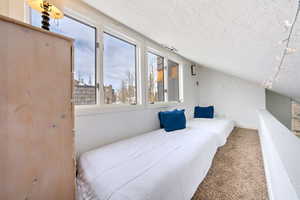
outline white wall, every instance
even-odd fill
[[[260,85],[249,82],[236,77],[224,74],[224,73],[212,70],[205,67],[201,67],[199,73],[199,81],[200,85],[198,89],[199,99],[198,101],[200,105],[206,106],[207,105],[214,105],[218,117],[224,117],[235,120],[238,127],[258,129],[258,119],[256,111],[259,109],[265,108],[265,90]]]
[[[298,155],[300,151],[300,139],[298,138],[266,110],[260,110],[259,113],[259,119],[260,121],[259,132],[264,162],[264,165],[268,188],[269,198],[271,200],[281,200],[285,199],[292,200],[299,200],[300,194],[300,157],[296,155]]]

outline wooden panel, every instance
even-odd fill
[[[68,40],[48,34],[23,26],[6,21],[0,20],[0,62],[1,67],[0,80],[0,125],[1,129],[0,152],[0,164],[1,176],[0,199],[11,200],[63,200],[74,199],[75,181],[75,172],[73,140],[73,107],[71,103],[72,93],[72,75],[71,71],[72,61],[72,43]]]
[[[300,119],[298,119],[294,118],[293,121],[292,125],[293,123],[292,127],[293,131],[297,131],[300,132]]]
[[[293,117],[298,118],[300,119],[300,104],[299,104],[295,102],[293,102],[292,105],[292,113]]]

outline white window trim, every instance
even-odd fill
[[[96,89],[97,102],[93,105],[75,105],[75,112],[76,116],[104,114],[104,113],[125,112],[129,112],[137,110],[167,108],[174,106],[179,106],[183,104],[183,75],[182,62],[171,55],[171,52],[158,45],[153,45],[152,42],[145,41],[145,38],[141,41],[134,36],[130,33],[125,33],[128,31],[117,31],[120,29],[124,29],[116,25],[103,22],[100,23],[88,17],[86,17],[75,11],[69,8],[64,9],[65,14],[80,21],[96,28],[97,36],[95,41],[99,44],[99,48],[96,48],[96,84],[99,84],[99,89]],[[137,105],[121,104],[113,104],[109,105],[103,104],[103,39],[103,35],[104,31],[128,42],[136,45],[136,59],[137,99]],[[170,102],[168,101],[151,104],[148,101],[147,93],[148,83],[148,77],[147,54],[148,51],[157,55],[164,57],[164,62],[166,67],[168,59],[170,59],[179,64],[179,72],[180,76],[179,80],[180,88],[179,94],[180,98],[180,102]],[[26,4],[24,4],[24,14],[25,12],[24,21],[30,24],[31,20],[31,14],[30,7]]]
[[[109,113],[122,112],[126,112],[138,110],[142,110],[144,109],[144,105],[136,105],[132,106],[124,105],[109,105],[105,106],[95,105],[84,105],[76,107],[75,111],[75,115],[78,116],[90,115],[95,114],[95,115],[100,114]]]
[[[103,33],[105,33],[105,32],[112,35],[125,41],[129,43],[133,44],[137,46],[141,46],[141,43],[137,40],[132,37],[128,36],[130,35],[123,32],[121,32],[115,29],[108,25],[104,25],[103,28]]]
[[[115,107],[123,107],[125,106],[132,107],[144,104],[143,103],[142,92],[142,77],[141,68],[142,64],[141,60],[142,52],[141,54],[142,47],[141,42],[130,37],[128,35],[118,31],[107,25],[105,25],[102,30],[101,33],[101,37],[102,39],[101,44],[104,48],[103,38],[103,34],[107,33],[113,36],[131,44],[135,45],[136,49],[135,61],[136,65],[135,71],[136,87],[136,103],[135,105],[127,104],[110,104],[112,105],[102,103],[101,105],[100,103],[100,107],[106,108]],[[102,62],[101,64],[102,80],[100,87],[102,87],[102,92],[104,86],[103,82],[104,76],[103,78],[104,72],[103,74],[104,65],[103,61],[104,53],[103,54],[104,49],[102,48],[101,56]]]
[[[148,93],[147,91],[146,94],[146,104],[150,107],[154,107],[168,105],[182,105],[183,102],[184,104],[183,83],[183,63],[178,59],[173,56],[169,55],[169,53],[162,53],[164,52],[158,50],[150,45],[147,45],[145,53],[146,59],[145,57],[146,74],[145,74],[147,82],[145,86],[146,88],[146,92],[148,89],[148,58],[147,53],[149,52],[162,57],[164,58],[164,89],[167,89],[167,92],[165,94],[165,101],[163,102],[154,102],[154,104],[148,102]],[[179,92],[179,101],[169,101],[168,98],[168,60],[170,60],[177,63],[179,68],[178,70],[179,76]]]
[[[146,108],[165,108],[178,106],[182,106],[183,104],[183,102],[179,102],[174,101],[170,102],[159,102],[152,104],[148,104],[147,103]]]
[[[181,106],[184,104],[177,102],[165,102],[167,103],[153,104],[149,104],[145,105],[145,104],[131,106],[125,105],[109,105],[105,107],[97,105],[84,105],[76,107],[75,111],[75,115],[77,116],[96,115],[108,113],[110,113],[131,112],[140,110],[151,109],[166,109],[177,106]]]
[[[75,110],[80,109],[78,108],[84,109],[97,108],[101,105],[103,98],[103,91],[102,84],[103,80],[102,76],[103,72],[102,62],[103,58],[102,37],[102,32],[103,28],[102,28],[101,24],[97,23],[97,21],[93,20],[92,19],[81,14],[73,10],[68,8],[64,8],[64,13],[68,16],[86,24],[96,28],[96,46],[97,44],[100,46],[96,47],[96,81],[95,79],[96,87],[96,104],[90,105],[75,105]],[[96,86],[98,85],[99,87]]]
[[[164,91],[164,101],[151,103],[148,100],[149,97],[148,92],[149,83],[148,80],[149,79],[148,74],[148,52],[154,54],[158,56],[163,57],[164,61],[164,90],[166,89],[165,82],[165,78],[166,58],[165,54],[164,54],[156,49],[149,46],[147,46],[145,52],[144,51],[145,57],[145,75],[146,79],[145,90],[145,104],[153,107],[156,107],[160,105],[163,106],[167,105],[166,96]]]
[[[24,22],[30,24],[31,14],[30,16],[31,12],[30,8],[27,3],[24,2]]]
[[[183,70],[184,64],[182,61],[175,57],[170,55],[168,55],[168,60],[170,60],[177,63],[179,66],[177,67],[179,67],[178,71],[179,75],[178,73],[179,83],[179,99],[178,103],[184,103],[184,92],[183,90],[184,86],[184,82],[183,78],[184,78],[183,74]]]
[[[100,77],[101,69],[101,56],[98,55],[101,55],[100,47],[97,47],[97,44],[100,44],[100,39],[101,39],[99,35],[99,30],[101,30],[100,26],[94,21],[70,9],[65,8],[64,11],[65,15],[66,15],[72,19],[76,20],[80,23],[87,24],[85,25],[90,26],[96,29],[96,34],[95,38],[96,46],[95,50],[96,50],[95,54],[96,58],[95,62],[95,71],[96,81],[95,79],[96,89],[96,104],[90,105],[75,105],[75,109],[82,106],[96,106],[100,104],[100,96],[102,92],[99,90],[101,89],[96,86],[99,85],[100,86],[101,81]]]

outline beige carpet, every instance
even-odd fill
[[[200,185],[192,200],[267,200],[268,198],[266,185],[261,151],[258,134],[255,130],[239,129],[235,129],[228,139],[227,144],[219,149],[215,156],[212,167],[211,167],[206,178]]]

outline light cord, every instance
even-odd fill
[[[266,88],[272,88],[273,83],[277,80],[279,76],[282,69],[283,64],[285,59],[289,52],[288,52],[290,49],[290,39],[291,41],[293,31],[299,15],[300,9],[300,0],[298,2],[298,4],[297,11],[290,29],[288,36],[284,41],[286,45],[285,44],[285,48],[281,57],[280,62],[277,68],[276,67],[276,72],[272,78],[273,79],[271,79],[265,83],[264,84]]]

